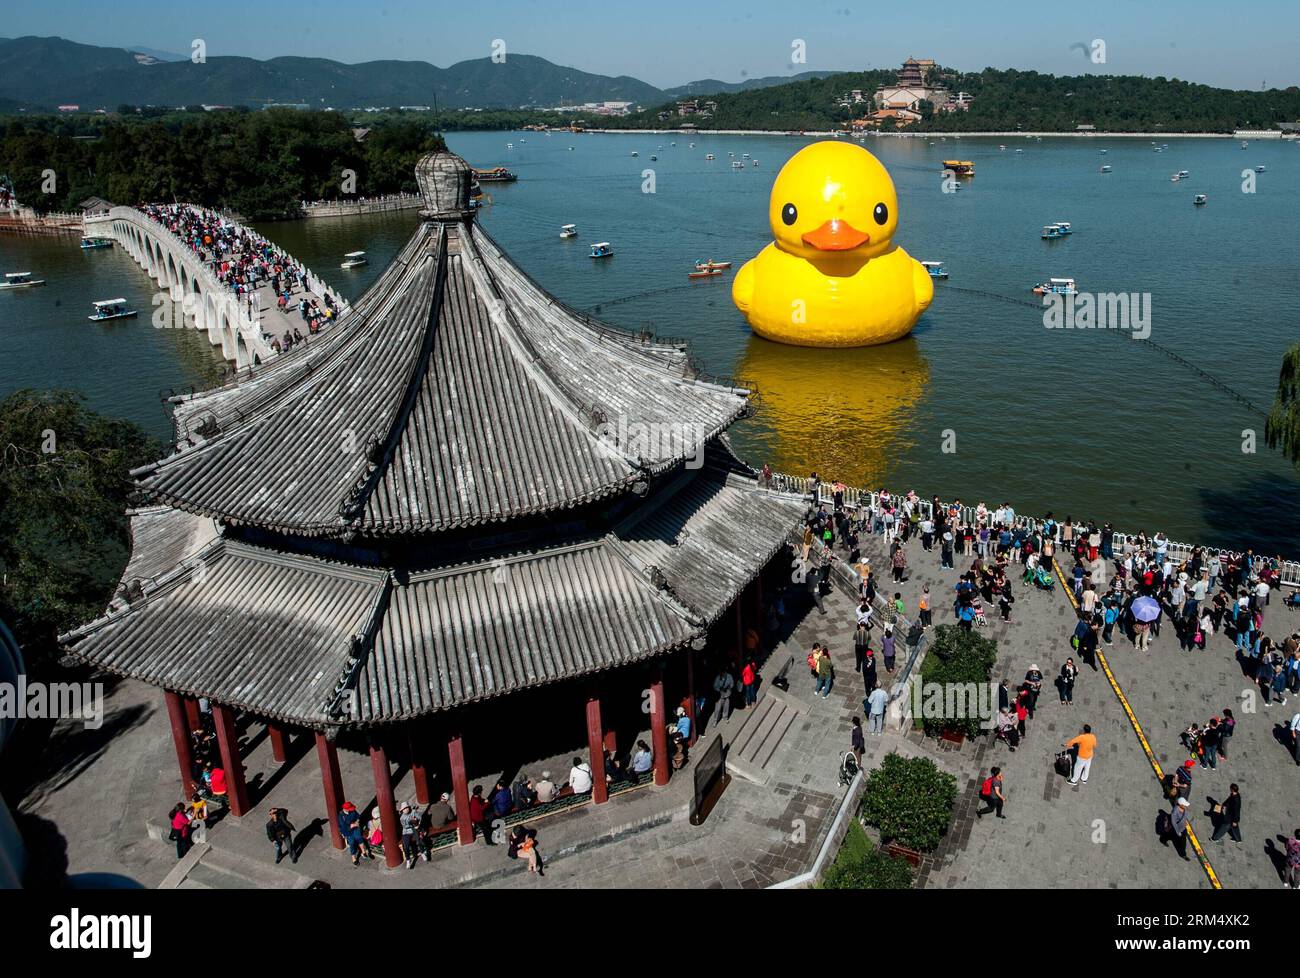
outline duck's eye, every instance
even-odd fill
[[[781,214],[783,223],[789,226],[794,224],[797,218],[797,209],[791,202],[784,205]]]
[[[877,204],[873,212],[873,216],[876,223],[883,226],[888,221],[889,212],[887,207],[883,202]]]

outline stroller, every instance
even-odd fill
[[[847,751],[842,754],[839,769],[839,781],[840,785],[845,786],[850,785],[859,772],[859,766],[856,757],[852,751]]]
[[[1027,570],[1023,583],[1029,584],[1031,583],[1040,589],[1050,591],[1054,588],[1055,580],[1053,575],[1041,566],[1036,566],[1030,570]]]

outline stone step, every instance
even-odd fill
[[[185,856],[181,858],[159,885],[158,889],[171,889],[178,888],[194,867],[203,857],[211,845],[207,843],[200,843],[192,846]]]
[[[272,861],[262,862],[227,849],[216,848],[210,843],[195,844],[159,885],[160,889],[192,888],[223,889],[307,889],[314,880],[289,868],[287,863],[276,867]]]
[[[226,849],[221,849],[209,846],[209,852],[201,861],[205,868],[236,878],[248,880],[255,888],[276,889],[304,889],[309,887],[313,880],[291,868],[292,864],[287,861],[276,866],[271,855],[264,861]],[[268,843],[267,848],[268,854],[272,851]]]
[[[740,758],[745,761],[761,767],[762,763],[759,757],[771,732],[779,726],[782,719],[788,712],[784,705],[774,700],[771,707],[754,730],[743,749],[737,752]]]
[[[757,729],[776,706],[776,701],[770,696],[763,696],[747,714],[739,730],[728,746],[728,753],[732,756],[740,756],[745,753]]]
[[[778,747],[793,724],[800,718],[800,714],[787,708],[783,710],[782,715],[755,758],[761,767],[766,769]]]
[[[770,774],[762,769],[740,758],[728,757],[726,764],[727,770],[734,775],[740,777],[757,785],[765,785],[769,779]]]
[[[182,884],[181,888],[193,887],[210,889],[231,890],[272,888],[262,886],[259,882],[240,875],[219,871],[201,861],[191,871]]]
[[[789,692],[781,690],[775,687],[771,687],[766,690],[766,695],[785,705],[787,709],[791,710],[798,715],[804,715],[807,711],[809,706]]]
[[[728,748],[726,766],[731,773],[759,785],[766,784],[771,776],[767,768],[784,737],[805,711],[804,706],[795,698],[774,688],[767,691],[745,722]]]

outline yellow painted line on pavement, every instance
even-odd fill
[[[1135,733],[1156,776],[1163,798],[1164,792],[1164,773],[1123,690],[1109,666],[1099,644],[1096,654],[1101,666]],[[1201,865],[1214,889],[1223,889],[1222,884],[1214,870],[1190,822],[1186,830]],[[1073,594],[1072,587],[1067,585],[1059,565],[1053,555],[1053,565],[1057,580],[1077,614],[1079,606]]]

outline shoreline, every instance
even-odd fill
[[[955,132],[951,131],[918,131],[914,132],[864,133],[862,137],[905,138],[1017,138],[1060,137],[1083,138],[1139,138],[1152,140],[1174,138],[1242,139],[1284,140],[1300,138],[1281,133],[1243,132],[1221,133],[1171,132],[1153,133],[1149,132],[1005,131]],[[838,135],[836,131],[736,130],[628,129],[601,129],[589,128],[580,133],[569,133],[576,136],[585,133],[650,135],[657,134],[673,134],[685,136],[727,135],[752,136],[831,137]],[[854,134],[838,131],[838,134],[854,138]]]

